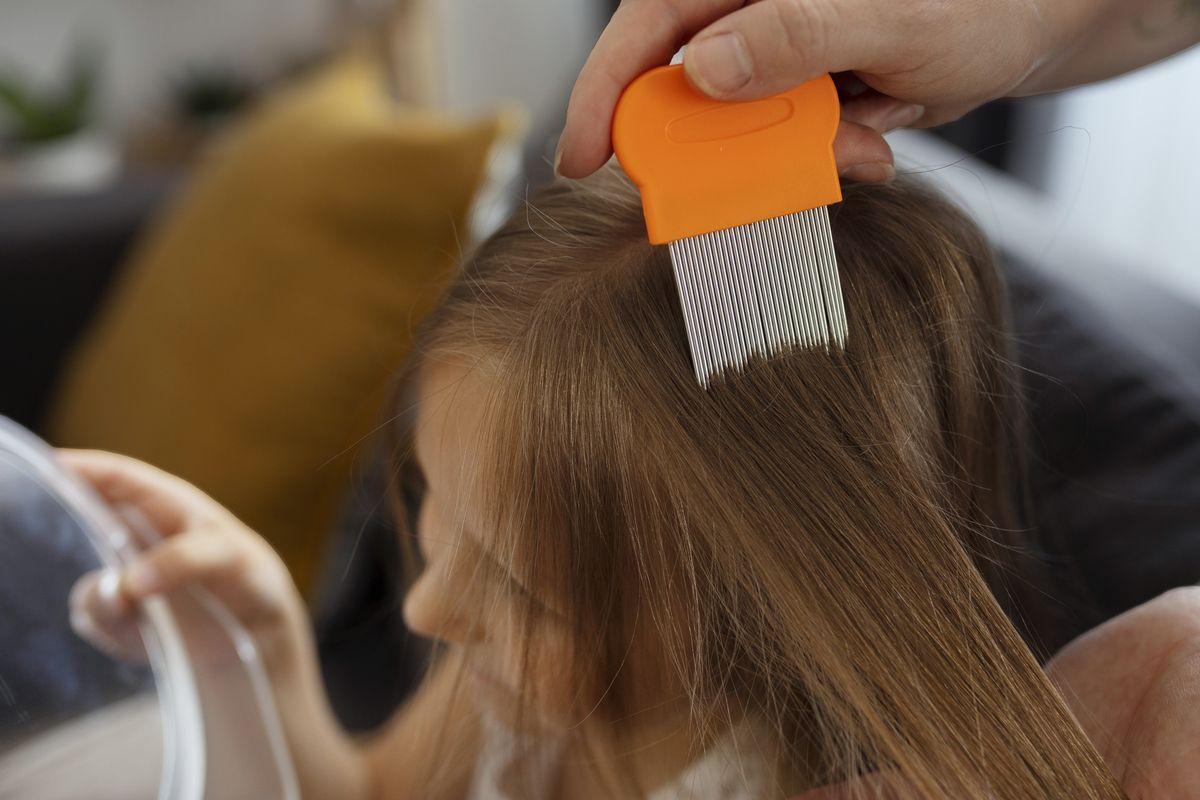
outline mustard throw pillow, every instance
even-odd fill
[[[376,74],[364,63],[342,64],[270,102],[219,145],[136,257],[64,375],[51,419],[52,437],[59,445],[113,450],[143,459],[199,485],[267,538],[288,562],[300,586],[308,589],[345,490],[357,447],[381,418],[391,381],[407,350],[414,325],[452,270],[468,211],[496,138],[513,133],[511,117],[463,124],[428,112],[402,110],[386,98]]]

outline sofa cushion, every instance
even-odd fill
[[[61,380],[48,430],[57,445],[107,449],[136,456],[195,483],[264,535],[284,557],[302,588],[310,586],[360,442],[380,420],[391,377],[406,354],[415,321],[436,297],[458,254],[459,239],[493,147],[513,126],[505,115],[470,122],[398,106],[388,98],[379,75],[364,61],[347,60],[268,102],[213,150],[181,197],[138,252]]]

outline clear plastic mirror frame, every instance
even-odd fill
[[[78,636],[69,623],[68,591],[82,575],[103,567],[120,567],[157,536],[135,515],[114,513],[83,483],[58,466],[44,442],[0,416],[0,592],[0,800],[169,800],[298,798],[297,781],[278,720],[273,695],[253,638],[215,599],[194,586],[142,604],[140,626],[143,654],[116,659]]]

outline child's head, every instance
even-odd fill
[[[1020,547],[1011,507],[1014,414],[1005,358],[1002,292],[985,243],[970,223],[944,201],[913,185],[850,187],[831,215],[851,332],[846,350],[796,350],[728,374],[703,391],[692,374],[667,249],[648,245],[635,192],[617,172],[580,184],[559,183],[541,194],[475,253],[425,328],[415,360],[417,422],[410,432],[425,488],[418,532],[427,567],[405,601],[413,628],[461,647],[485,706],[511,725],[579,731],[583,720],[623,730],[643,719],[674,718],[703,731],[746,714],[766,722],[795,774],[821,781],[880,766],[894,766],[933,796],[975,796],[986,782],[999,797],[1031,797],[1105,786],[1101,767],[989,589],[1007,592],[1003,567]]]

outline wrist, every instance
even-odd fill
[[[1178,0],[1038,0],[1045,20],[1043,38],[1039,42],[1040,55],[1030,73],[1013,91],[1013,95],[1027,95],[1061,90],[1096,82],[1125,73],[1167,57],[1200,41],[1200,7]]]
[[[295,602],[282,611],[281,617],[258,634],[267,672],[275,700],[275,705],[301,789],[301,797],[337,800],[372,800],[375,796],[371,767],[360,744],[342,727],[329,702],[321,672],[314,632],[305,606],[297,594]]]
[[[362,745],[343,729],[333,712],[314,661],[311,667],[289,668],[273,681],[277,708],[293,763],[300,783],[301,797],[337,800],[372,800],[375,796],[373,771]]]
[[[1034,57],[1028,73],[1013,94],[1028,94],[1026,87],[1039,83],[1042,76],[1053,72],[1056,66],[1064,62],[1086,42],[1091,31],[1095,29],[1106,10],[1112,5],[1111,0],[1032,0],[1034,29],[1028,32],[1034,44]]]

